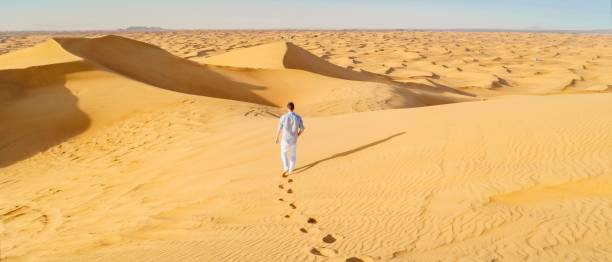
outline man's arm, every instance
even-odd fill
[[[303,133],[305,128],[304,127],[302,119],[300,117],[299,126],[298,137]]]
[[[278,129],[276,133],[275,139],[275,143],[278,144],[279,142],[280,135],[281,131],[281,129]]]
[[[283,128],[283,118],[281,115],[281,118],[280,118],[277,130],[275,137],[275,143],[278,144],[279,142],[279,140],[282,128]]]

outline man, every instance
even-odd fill
[[[293,112],[294,110],[294,104],[290,101],[287,105],[288,113],[281,116],[276,134],[276,144],[278,144],[281,132],[282,132],[281,149],[281,158],[283,163],[284,175],[291,173],[294,170],[296,161],[296,145],[298,137],[304,132],[304,128],[303,122],[300,116]]]

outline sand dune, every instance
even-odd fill
[[[270,105],[271,103],[253,93],[253,90],[263,88],[233,81],[210,69],[172,55],[155,46],[117,36],[107,36],[93,39],[79,38],[62,38],[54,39],[66,50],[72,53],[120,74],[144,83],[170,90],[197,95],[230,99]]]
[[[424,78],[436,84],[418,79],[396,78],[400,82],[447,86],[483,96],[494,96],[531,93],[535,94],[567,92],[595,92],[608,91],[609,79],[604,77],[611,70],[610,57],[610,35],[568,34],[493,33],[463,32],[355,32],[348,31],[324,32],[274,31],[253,32],[247,31],[224,32],[220,31],[186,31],[182,32],[160,32],[154,33],[122,32],[120,35],[159,46],[176,56],[198,60],[220,59],[219,63],[224,64],[223,57],[233,56],[227,62],[262,68],[286,68],[281,61],[291,46],[308,51],[318,57],[358,72],[362,70],[383,74],[391,67],[401,75],[403,70],[431,72],[432,76]],[[551,72],[563,77],[569,68],[576,68],[589,67],[576,73],[585,80],[577,83],[575,87],[563,89],[555,83],[522,81],[536,74]],[[26,47],[53,35],[26,35],[6,38],[0,45],[0,53]],[[491,80],[496,77],[505,79],[511,84],[509,89],[491,89]],[[228,51],[245,53],[258,59],[246,59],[238,55],[230,55]],[[99,36],[100,33],[78,33],[77,36]]]
[[[119,36],[59,37],[0,56],[0,235],[1,261],[380,261],[523,261],[610,260],[612,145],[612,94],[603,93],[609,90],[609,56],[571,54],[588,41],[595,43],[594,52],[610,47],[596,46],[603,39],[578,36],[435,33],[416,34],[359,32],[345,34],[363,41],[338,40],[323,32],[265,33],[247,42],[250,32],[211,32],[220,43],[203,44],[189,38],[193,32],[130,35],[150,43]],[[294,100],[308,127],[300,141],[297,173],[282,178],[277,147],[271,137],[286,100]],[[342,61],[343,55],[364,63],[351,63],[359,72],[325,61]],[[488,44],[499,39],[516,46],[511,52]],[[538,61],[511,60],[510,56],[538,54]],[[201,49],[210,50],[210,56],[184,59]],[[544,43],[567,41],[575,45],[569,46],[544,47]],[[543,47],[530,49],[520,44],[529,38]]]
[[[109,36],[95,39],[56,39],[66,50],[80,57],[135,80],[155,86],[184,93],[243,101],[266,105],[281,106],[289,100],[299,101],[306,111],[321,114],[342,113],[358,111],[392,108],[414,107],[470,100],[470,97],[450,93],[445,95],[436,90],[419,89],[417,93],[405,87],[397,87],[387,81],[368,81],[381,79],[369,74],[351,71],[329,63],[290,43],[274,44],[270,47],[264,45],[264,49],[272,49],[268,57],[270,64],[274,60],[285,64],[286,68],[281,69],[273,67],[252,71],[252,65],[238,63],[218,64],[223,67],[206,65],[201,66],[189,61],[174,56],[156,47],[117,36]],[[236,56],[249,61],[259,61],[259,46],[248,52],[228,53],[229,58]],[[334,104],[338,102],[343,109],[328,112],[319,108],[320,103]],[[273,56],[274,51],[281,51],[282,46],[286,47],[285,58]],[[357,81],[364,80],[360,84],[340,80]],[[364,104],[369,104],[367,109],[363,109]]]
[[[332,64],[289,42],[283,41],[240,49],[216,56],[192,59],[205,65],[213,65],[254,69],[243,73],[257,80],[253,82],[269,88],[271,93],[292,93],[292,97],[274,95],[268,96],[276,105],[280,105],[289,100],[296,101],[305,106],[303,113],[320,112],[321,108],[336,107],[353,107],[353,111],[367,111],[380,109],[414,107],[474,100],[469,94],[463,94],[450,89],[443,90],[434,88],[410,85],[404,85],[391,79],[364,71],[358,72]],[[342,94],[341,102],[332,103],[321,98],[337,96]],[[329,87],[339,88],[345,86],[350,86],[346,91],[333,90],[333,94],[322,90],[331,91]],[[334,111],[339,113],[352,111],[348,108]],[[360,101],[355,103],[351,102],[356,99]],[[310,101],[319,100],[314,104]]]
[[[0,56],[0,70],[9,69],[13,69],[30,67],[43,65],[65,63],[81,60],[79,57],[75,56],[68,52],[67,53],[57,41],[49,40],[36,46],[36,48],[29,48],[23,49]]]
[[[330,63],[291,43],[282,41],[233,51],[228,53],[210,57],[194,59],[196,61],[206,64],[218,65],[249,68],[274,69],[294,69],[312,72],[329,77],[360,81],[377,81],[376,76],[363,73],[356,72]]]
[[[414,107],[448,103],[470,99],[456,94],[448,94],[435,90],[413,90],[388,84],[365,81],[360,82],[328,77],[312,72],[294,69],[263,69],[233,68],[202,65],[174,56],[155,46],[117,36],[107,36],[98,38],[55,38],[34,47],[0,56],[0,68],[15,68],[0,71],[0,100],[8,103],[3,114],[4,122],[12,124],[3,126],[0,152],[2,163],[7,164],[34,154],[85,130],[92,120],[80,109],[107,107],[104,103],[122,94],[138,94],[144,98],[149,94],[156,97],[153,101],[163,102],[167,100],[159,88],[194,95],[235,100],[270,106],[281,106],[291,99],[300,104],[302,112],[307,115],[325,115],[395,108]],[[105,119],[113,114],[118,118],[131,112],[146,102],[139,99],[137,103],[127,102],[108,109],[110,113],[103,113]],[[314,63],[328,63],[311,55],[303,55],[312,60],[304,63],[303,68]],[[78,100],[93,100],[93,103],[81,103],[77,106]],[[29,130],[25,134],[16,130]],[[95,119],[95,123],[107,121]],[[133,99],[126,95],[125,100]],[[24,144],[18,141],[31,141]]]

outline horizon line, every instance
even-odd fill
[[[190,29],[172,28],[166,28],[154,26],[129,26],[131,27],[112,29],[70,29],[32,30],[0,30],[0,33],[17,33],[40,32],[56,33],[57,32],[144,32],[161,32],[165,31],[169,32],[176,31],[317,31],[321,32],[328,31],[386,31],[390,32],[397,31],[424,31],[441,32],[445,31],[464,32],[588,32],[603,32],[612,33],[612,28],[598,29],[538,29],[514,29],[492,28],[194,28]]]

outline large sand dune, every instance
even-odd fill
[[[237,50],[227,53],[205,58],[195,58],[194,60],[204,64],[221,65],[226,66],[250,68],[275,69],[294,69],[312,72],[321,75],[349,80],[364,81],[382,81],[380,78],[372,74],[361,73],[338,66],[328,62],[320,58],[298,46],[289,42],[281,41]]]
[[[107,36],[98,38],[56,38],[35,47],[8,54],[0,58],[0,66],[11,67],[23,67],[24,63],[49,65],[72,61],[83,61],[97,65],[104,70],[153,86],[184,93],[242,101],[266,105],[280,106],[290,100],[302,103],[303,108],[314,113],[325,114],[326,110],[320,108],[321,103],[336,104],[343,109],[335,109],[332,113],[343,113],[357,111],[391,108],[412,107],[472,100],[469,96],[460,95],[455,92],[442,92],[433,88],[419,89],[399,85],[395,86],[389,82],[384,83],[366,81],[366,79],[377,79],[374,75],[352,71],[331,64],[297,47],[292,47],[293,51],[287,51],[292,57],[290,64],[294,66],[281,69],[272,67],[261,70],[251,69],[249,65],[233,64],[234,67],[202,65],[177,57],[155,46],[117,36]],[[243,59],[258,61],[258,55],[240,55]],[[285,52],[282,47],[274,44],[275,51]],[[283,58],[272,55],[273,51],[270,57],[282,62]],[[28,59],[39,59],[33,62]],[[292,46],[290,43],[282,46]],[[363,108],[366,103],[369,108]]]
[[[298,45],[261,37],[262,46],[228,44],[229,52],[184,59],[174,51],[119,36],[88,38],[60,37],[0,56],[0,243],[2,261],[329,261],[367,261],[378,260],[421,261],[612,260],[611,238],[612,142],[612,93],[574,94],[607,91],[607,59],[602,55],[584,68],[555,77],[533,67],[512,66],[512,78],[473,69],[469,63],[501,63],[498,58],[484,59],[461,55],[444,63],[449,69],[428,70],[423,56],[450,56],[444,48],[418,52],[402,47],[392,53],[407,62],[386,65],[396,70],[337,65],[367,59],[385,59],[386,54],[375,55],[381,47],[368,47],[368,41],[385,43],[393,40],[363,31],[364,47],[371,54],[346,60],[315,56]],[[298,171],[289,177],[281,177],[278,150],[272,139],[278,116],[287,100],[295,101],[308,129],[300,141]],[[452,53],[467,52],[469,42],[455,41],[458,46]],[[335,41],[336,48],[360,49],[347,42]],[[470,79],[461,73],[480,74],[481,78]],[[151,43],[160,36],[140,35]],[[402,72],[401,63],[415,67]],[[584,82],[601,83],[585,89]]]

